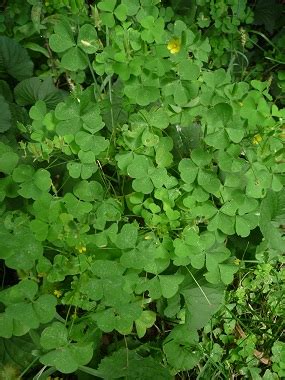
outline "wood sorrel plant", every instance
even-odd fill
[[[229,244],[230,237],[245,238],[259,227],[264,239],[257,252],[270,260],[282,247],[282,237],[273,219],[272,202],[278,202],[283,170],[281,133],[285,112],[272,102],[268,81],[237,82],[226,69],[208,70],[209,40],[198,31],[175,17],[171,8],[163,8],[158,0],[104,0],[90,7],[91,11],[63,17],[56,21],[45,19],[50,61],[54,73],[65,74],[70,90],[68,96],[29,73],[15,79],[21,80],[10,98],[2,91],[0,104],[9,122],[0,142],[0,195],[1,199],[0,256],[8,272],[17,271],[19,281],[0,292],[0,334],[3,344],[28,344],[31,349],[20,366],[25,373],[33,366],[47,366],[47,375],[57,370],[63,373],[82,371],[101,378],[171,378],[180,371],[192,369],[202,358],[198,332],[222,305],[226,286],[231,284],[240,262]],[[118,341],[117,350],[98,365],[102,337],[112,333]],[[28,120],[13,125],[11,110],[13,99],[19,106],[31,106]],[[9,55],[2,70],[9,74]]]

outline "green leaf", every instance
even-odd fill
[[[11,125],[12,117],[8,103],[2,95],[0,95],[0,133],[2,133],[6,131],[11,128],[12,124]]]
[[[215,286],[209,284],[204,281],[206,280],[198,280],[199,287],[196,283],[188,286],[181,292],[184,297],[186,305],[189,315],[188,325],[191,330],[197,330],[205,326],[213,315],[219,310],[222,305],[224,301],[224,287],[215,285]]]
[[[14,181],[19,183],[20,188],[18,192],[21,196],[28,199],[31,198],[35,200],[41,196],[43,192],[47,192],[51,187],[51,183],[50,172],[44,169],[38,169],[35,173],[33,168],[28,165],[22,164],[15,168],[12,175]]]
[[[228,125],[227,124],[231,119],[233,115],[233,110],[231,106],[227,103],[219,103],[214,106],[214,109],[218,117],[223,123],[224,126]]]
[[[128,166],[127,171],[129,176],[133,178],[138,178],[142,179],[143,178],[148,177],[148,170],[150,166],[150,163],[147,157],[142,155],[137,155],[133,160]]]
[[[113,12],[114,9],[117,2],[117,0],[105,0],[98,3],[97,6],[101,11],[112,12]]]
[[[81,26],[78,37],[78,41],[77,44],[85,53],[90,54],[94,54],[100,48],[100,44],[99,41],[95,27],[90,24],[86,24],[82,26]]]
[[[117,236],[116,244],[120,249],[124,249],[133,248],[135,247],[138,236],[138,227],[134,224],[124,224],[120,232]]]
[[[28,78],[32,76],[34,66],[32,61],[31,61],[27,52],[18,42],[13,39],[9,38],[5,36],[0,36],[0,75],[7,73],[17,80],[22,80]]]
[[[166,356],[168,364],[177,372],[182,371],[186,371],[190,370],[196,366],[202,356],[202,352],[200,352],[198,345],[198,336],[196,331],[189,330],[189,325],[183,325],[181,326],[175,326],[164,342],[163,346],[163,350]]]
[[[117,19],[121,21],[125,21],[127,17],[128,13],[128,9],[126,5],[125,4],[121,4],[115,9],[114,13]]]
[[[184,158],[186,159],[182,159],[179,163],[178,169],[179,169],[181,177],[182,180],[187,183],[190,184],[194,182],[197,176],[198,171],[198,167],[194,164],[192,160],[188,159]]]
[[[281,252],[283,248],[284,242],[282,237],[281,232],[274,222],[280,218],[280,222],[284,220],[285,210],[284,203],[284,190],[276,194],[275,192],[269,191],[266,196],[261,202],[259,225],[261,231],[264,237],[268,242],[270,247],[276,250]]]
[[[36,239],[40,241],[44,241],[47,237],[49,228],[47,223],[37,219],[35,219],[30,222],[30,227],[31,231],[35,234]]]
[[[102,185],[98,182],[94,181],[88,181],[85,180],[78,182],[75,186],[73,190],[75,195],[81,200],[86,201],[102,200],[103,198],[103,189]]]
[[[24,46],[26,49],[30,49],[30,50],[42,53],[45,57],[50,58],[50,56],[48,50],[45,48],[36,43],[32,42],[28,42],[24,44]]]
[[[35,301],[31,302],[26,300],[22,302],[15,302],[8,305],[5,311],[6,316],[13,321],[13,335],[22,335],[31,329],[35,329],[39,327],[40,323],[48,323],[54,318],[56,310],[55,309],[57,302],[54,296],[50,295],[42,295]],[[22,331],[19,331],[14,327],[18,325]],[[15,292],[18,287],[14,287]]]
[[[49,352],[45,354],[40,357],[40,362],[47,366],[52,366],[62,373],[71,373],[76,371],[81,365],[85,365],[89,363],[92,357],[93,353],[93,347],[92,343],[73,343],[66,347],[63,347]]]
[[[224,131],[217,131],[206,136],[205,138],[205,142],[209,145],[217,149],[223,149],[227,148],[229,144],[229,140],[226,132]]]
[[[79,131],[75,136],[75,141],[80,147],[84,152],[88,152],[92,151],[95,155],[98,155],[102,152],[106,150],[109,145],[109,141],[107,140],[103,137],[98,135],[94,135],[83,131]]]
[[[37,241],[30,231],[28,229],[22,228],[16,233],[12,234],[4,230],[0,230],[0,235],[1,239],[0,242],[0,257],[5,259],[5,264],[9,267],[18,270],[30,270],[33,266],[36,260],[42,256],[43,250],[41,243]]]
[[[101,20],[103,25],[107,26],[109,28],[113,28],[115,25],[115,20],[113,14],[114,13],[101,13],[100,16]]]
[[[200,71],[200,67],[189,60],[182,60],[178,65],[178,72],[182,80],[195,80],[199,77]]]
[[[163,129],[167,128],[169,124],[169,118],[167,112],[162,108],[158,108],[160,109],[156,109],[153,113],[150,114],[150,119],[149,121],[150,125],[156,128]]]
[[[230,216],[225,214],[222,212],[218,212],[210,221],[208,224],[208,230],[210,231],[214,231],[218,229],[219,229],[224,233],[228,235],[232,235],[236,232],[234,227],[235,223],[235,217]]]
[[[40,343],[42,347],[48,350],[64,346],[68,343],[68,333],[66,328],[63,323],[57,322],[55,322],[43,330],[42,335],[41,333]]]
[[[62,67],[66,69],[71,71],[84,70],[88,65],[88,61],[83,51],[78,47],[72,47],[64,54],[61,60],[61,63]]]
[[[108,356],[101,361],[99,365],[98,370],[101,375],[103,379],[113,379],[126,378],[130,380],[172,380],[173,378],[167,368],[162,366],[162,365],[158,360],[151,357],[140,356],[135,350],[126,350],[125,348],[121,348],[121,349]]]
[[[122,334],[130,334],[132,330],[133,326],[133,322],[139,318],[142,312],[141,306],[136,303],[126,303],[121,301],[116,304],[116,308],[110,308],[103,311],[98,311],[92,318],[97,322],[98,326],[102,331],[106,332],[110,332],[115,329]],[[112,291],[117,290],[113,285]],[[119,288],[116,293],[119,295]]]
[[[49,39],[49,44],[51,49],[56,52],[59,53],[63,52],[74,46],[75,44],[72,31],[68,22],[64,21],[60,21],[55,24],[54,30],[55,34],[52,34]]]
[[[148,310],[144,310],[141,315],[140,318],[135,321],[135,324],[138,337],[141,338],[146,334],[146,330],[149,328],[151,328],[154,324],[156,320],[156,313],[152,311]]]
[[[202,167],[209,165],[212,160],[212,155],[208,152],[202,149],[198,148],[199,149],[193,149],[191,153],[191,158],[192,160],[197,166]]]
[[[22,106],[31,105],[35,104],[38,100],[44,101],[49,109],[54,109],[58,103],[60,103],[64,98],[65,92],[58,90],[54,85],[53,81],[51,77],[46,78],[43,80],[37,77],[33,77],[22,81],[15,87],[14,91],[15,99],[18,104]]]
[[[244,237],[245,237],[249,236],[251,228],[250,229],[250,225],[247,219],[246,219],[241,216],[236,215],[236,232],[239,236]]]
[[[158,275],[161,289],[162,296],[166,298],[170,298],[172,297],[178,292],[179,286],[183,281],[185,276],[177,274],[172,274],[174,275]]]
[[[214,194],[218,192],[220,188],[221,184],[221,183],[216,174],[208,170],[199,170],[198,177],[198,184],[205,190],[210,193]]]
[[[17,166],[19,159],[18,155],[14,152],[10,146],[0,142],[0,172],[1,172],[5,174],[11,174],[14,168]]]
[[[8,339],[12,337],[13,333],[13,320],[10,316],[5,313],[0,313],[0,337],[2,337]],[[0,340],[0,348],[1,346],[1,338]]]
[[[14,336],[9,339],[0,339],[0,362],[3,366],[7,366],[24,370],[30,365],[34,358],[32,353],[37,347],[32,341],[31,337],[27,333],[27,335],[19,337],[14,337]]]
[[[135,16],[138,11],[140,7],[140,4],[138,0],[122,0],[122,4],[124,4],[126,6],[127,10],[127,14],[130,16]]]

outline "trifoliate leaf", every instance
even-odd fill
[[[193,183],[196,178],[198,172],[198,168],[194,163],[192,160],[188,159],[185,158],[180,161],[178,168],[181,174],[181,177],[183,181],[190,184]]]
[[[54,30],[55,34],[52,34],[49,39],[49,44],[51,49],[56,52],[58,53],[63,52],[74,46],[75,44],[73,37],[73,34],[69,24],[65,21],[60,21],[55,24]]]
[[[141,315],[140,318],[135,321],[135,324],[138,337],[141,338],[145,335],[147,329],[152,327],[154,324],[156,320],[156,313],[152,311],[148,310],[144,310]]]
[[[95,27],[90,24],[86,24],[80,27],[77,45],[85,52],[88,54],[93,54],[100,48],[100,44]]]
[[[52,349],[60,347],[66,345],[68,341],[68,332],[66,328],[62,323],[58,322],[54,322],[53,324],[44,329],[41,335],[40,343],[43,348],[48,349]]]

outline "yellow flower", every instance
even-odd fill
[[[261,135],[260,134],[256,134],[256,136],[255,134],[252,140],[252,143],[255,145],[259,144],[262,140],[263,140]]]
[[[169,50],[171,54],[175,54],[179,53],[179,52],[181,48],[181,41],[179,40],[180,39],[174,38],[170,40],[167,45],[167,49]]]
[[[53,294],[58,298],[60,298],[62,296],[62,292],[59,290],[54,290]]]
[[[76,247],[76,248],[80,254],[87,252],[86,251],[86,246],[81,244],[80,245]]]
[[[241,261],[241,260],[237,258],[234,260],[234,264],[238,266],[240,265]]]

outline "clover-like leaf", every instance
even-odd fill
[[[100,47],[100,43],[97,34],[95,27],[90,24],[85,24],[80,28],[79,32],[77,45],[85,52],[88,54],[92,54],[96,52]]]
[[[93,343],[74,343],[67,346],[56,349],[45,354],[40,357],[40,362],[45,365],[54,367],[62,373],[71,373],[76,371],[81,365],[85,365],[89,363],[92,357],[93,353]]]
[[[158,275],[161,289],[162,296],[166,298],[170,298],[172,297],[178,292],[179,286],[183,281],[185,276],[177,274],[169,275]]]
[[[66,328],[62,323],[58,322],[54,322],[53,324],[44,329],[41,335],[40,343],[43,348],[48,349],[52,349],[64,346],[68,343],[68,332]]]
[[[178,168],[180,172],[181,178],[183,181],[190,184],[194,182],[197,176],[198,172],[198,168],[191,159],[187,159],[185,158],[180,161]]]
[[[138,337],[141,338],[145,335],[147,329],[152,327],[154,324],[156,320],[156,313],[152,311],[148,310],[144,310],[141,315],[140,318],[135,321],[135,324]]]
[[[22,164],[15,168],[12,175],[15,182],[19,183],[20,188],[18,192],[22,197],[27,198],[37,199],[41,196],[43,192],[47,192],[50,188],[51,184],[50,172],[44,169],[39,169],[36,171],[29,165]]]
[[[50,36],[49,41],[50,48],[54,51],[59,53],[67,50],[75,45],[75,43],[70,25],[65,21],[60,21],[55,24],[54,31],[55,33]]]

